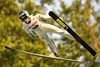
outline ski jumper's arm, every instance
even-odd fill
[[[52,19],[53,20],[50,16],[41,14],[37,14],[38,18],[45,19]]]
[[[32,29],[29,29],[26,27],[27,28],[23,27],[22,28],[33,40],[37,37],[36,34],[35,34],[30,30]]]

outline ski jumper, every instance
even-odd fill
[[[49,47],[53,53],[57,53],[58,54],[56,47],[52,40],[51,41],[47,34],[49,32],[56,33],[61,35],[65,37],[69,37],[73,39],[74,39],[68,32],[57,27],[56,26],[41,22],[41,19],[53,19],[49,16],[40,14],[32,15],[34,14],[30,15],[31,22],[27,24],[28,23],[23,22],[22,27],[23,31],[24,29],[26,33],[27,32],[29,36],[33,37],[33,35],[34,37],[36,33],[42,41],[43,40]],[[34,33],[35,33],[35,34],[34,35]]]

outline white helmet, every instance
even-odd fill
[[[25,10],[21,10],[20,12],[19,10],[18,17],[23,21],[28,18],[30,18],[29,15],[29,13]]]

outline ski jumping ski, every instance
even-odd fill
[[[10,50],[16,52],[27,54],[33,56],[41,57],[50,59],[61,60],[71,62],[76,62],[81,63],[83,62],[75,60],[69,59],[68,59],[57,57],[52,57],[40,54],[33,53],[20,50],[16,49],[6,46],[5,47],[5,48]]]
[[[73,36],[76,40],[77,41],[85,48],[94,56],[96,55],[96,52],[83,40],[70,28],[64,21],[61,17],[59,17],[52,11],[50,11],[49,14],[55,21],[67,31]]]

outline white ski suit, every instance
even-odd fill
[[[32,36],[30,37],[34,36],[34,32],[33,34],[34,31],[40,38],[42,40],[49,46],[52,52],[58,54],[56,47],[52,40],[51,41],[47,34],[49,32],[56,33],[61,35],[67,37],[73,38],[68,32],[57,27],[56,26],[45,23],[44,23],[39,20],[44,19],[53,19],[49,16],[40,14],[32,15],[34,14],[30,15],[31,22],[27,24],[28,23],[23,22],[22,26],[22,30],[23,29],[30,35],[28,36]]]

